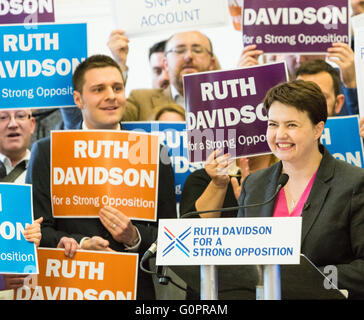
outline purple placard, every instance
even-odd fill
[[[267,118],[262,102],[268,90],[272,87],[281,82],[287,81],[288,77],[285,62],[276,63],[225,71],[218,71],[184,75],[184,83],[186,107],[186,116],[188,139],[188,146],[189,162],[205,161],[209,154],[216,149],[223,149],[224,153],[229,152],[232,157],[250,156],[271,153],[266,140]]]
[[[331,47],[333,42],[338,42],[349,43],[350,39],[349,20],[349,0],[335,0],[251,0],[244,0],[244,7],[242,11],[242,22],[243,42],[244,46],[252,44],[256,44],[258,49],[262,50],[266,53],[313,53],[318,54],[327,52],[327,48]]]
[[[55,22],[54,7],[54,0],[19,0],[15,1],[11,0],[2,0],[0,3],[0,24],[23,24],[44,23]]]

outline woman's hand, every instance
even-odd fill
[[[219,149],[212,152],[208,157],[205,164],[205,170],[212,180],[212,181],[217,188],[226,188],[230,180],[228,173],[228,168],[231,163],[230,155],[226,154],[219,156],[223,150]]]
[[[241,192],[241,188],[243,181],[250,173],[249,163],[249,159],[245,158],[241,158],[237,159],[237,165],[240,167],[241,171],[240,185],[238,180],[236,177],[232,177],[231,180],[231,182],[236,200],[240,197]]]

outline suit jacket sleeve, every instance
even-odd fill
[[[32,184],[33,204],[34,218],[36,219],[40,217],[44,218],[43,222],[41,226],[42,238],[39,246],[48,247],[56,247],[60,239],[64,236],[75,238],[78,242],[87,235],[77,234],[71,234],[57,229],[57,221],[53,218],[51,205],[50,184],[50,142],[49,137],[38,141],[32,146],[31,157],[28,164],[26,179],[26,183]]]
[[[163,90],[161,89],[136,89],[131,91],[127,100],[125,110],[123,116],[122,121],[145,121],[149,120],[153,116],[154,108],[158,106],[162,106],[170,103],[174,103],[172,97],[170,88],[169,87]]]
[[[336,237],[332,234],[332,245],[337,250],[336,255],[342,258],[340,260],[335,257],[335,251],[331,252],[331,256],[335,259],[339,260],[337,264],[333,264],[337,269],[337,278],[339,286],[339,289],[349,289],[349,298],[354,299],[364,299],[364,214],[364,180],[353,190],[351,199],[346,202],[346,209],[342,210],[343,219],[341,221],[339,217],[336,220],[337,229],[341,230],[345,228],[348,235],[348,241],[345,241],[345,236],[340,234]],[[319,268],[328,276],[330,277],[330,271],[325,269],[325,267]],[[345,217],[348,224],[346,227],[343,222]],[[323,228],[323,232],[327,232],[327,228]],[[325,245],[322,245],[322,250],[326,249]],[[321,238],[321,245],[323,242]]]
[[[140,119],[140,106],[134,96],[134,94],[132,90],[126,102],[125,109],[122,119],[124,121],[139,121]]]

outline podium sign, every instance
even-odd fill
[[[301,231],[302,217],[289,217],[287,218],[223,218],[191,219],[163,219],[159,220],[157,258],[156,265],[257,265],[284,264],[300,264]]]

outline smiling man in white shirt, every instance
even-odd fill
[[[156,239],[158,222],[140,221],[132,220],[120,210],[107,206],[100,209],[98,218],[53,218],[51,206],[52,202],[50,188],[51,183],[50,170],[50,150],[51,142],[49,137],[39,140],[32,146],[32,154],[27,172],[26,182],[33,184],[33,205],[35,217],[43,217],[41,246],[64,248],[66,256],[72,258],[78,249],[90,250],[144,253]],[[76,129],[91,130],[124,130],[121,121],[125,108],[125,101],[124,82],[119,65],[110,57],[103,55],[95,55],[89,57],[78,66],[73,75],[74,100],[82,114],[82,121],[78,124]],[[157,218],[176,218],[176,205],[173,170],[169,159],[160,159],[157,211]],[[156,299],[151,275],[140,271],[138,275],[138,287],[137,299]],[[169,152],[160,152],[160,156]]]

